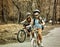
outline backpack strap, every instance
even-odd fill
[[[38,17],[39,21],[39,23],[42,23],[42,19],[39,18],[41,17]]]
[[[39,18],[41,17],[38,17],[39,21],[39,23],[42,23],[42,19]],[[35,17],[33,20],[33,25],[35,25]]]
[[[33,25],[35,25],[35,17],[33,20]]]

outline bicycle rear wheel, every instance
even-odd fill
[[[17,40],[21,43],[23,43],[25,41],[26,37],[26,32],[24,30],[20,30],[17,35]]]

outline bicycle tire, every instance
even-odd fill
[[[18,42],[23,43],[25,41],[26,37],[26,32],[23,30],[19,30],[18,35],[17,33],[17,38]],[[20,39],[23,39],[19,37],[20,33],[24,32],[22,33],[25,33],[21,35],[24,35],[24,39],[22,40]]]

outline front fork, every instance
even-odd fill
[[[37,44],[38,44],[39,46],[40,42],[38,31],[37,30],[34,34],[34,38]]]
[[[35,43],[33,42],[37,43],[37,38],[38,34],[35,32],[34,31],[34,36],[32,37],[31,44]]]

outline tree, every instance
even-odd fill
[[[2,0],[2,16],[3,22],[7,23],[6,14],[5,16],[5,12],[4,9],[5,11],[4,4],[4,0]]]
[[[20,23],[21,12],[19,7],[17,3],[16,3],[12,0],[12,3],[17,7],[18,11],[18,18],[17,23]],[[18,1],[19,0],[17,0],[17,1]]]
[[[57,1],[58,0],[54,0],[54,4],[53,11],[52,21],[53,19],[52,25],[54,25],[56,20],[56,13],[57,3],[56,5]]]
[[[49,18],[50,14],[50,8],[51,0],[49,0],[48,3],[48,9],[46,17],[48,23],[50,16]]]

